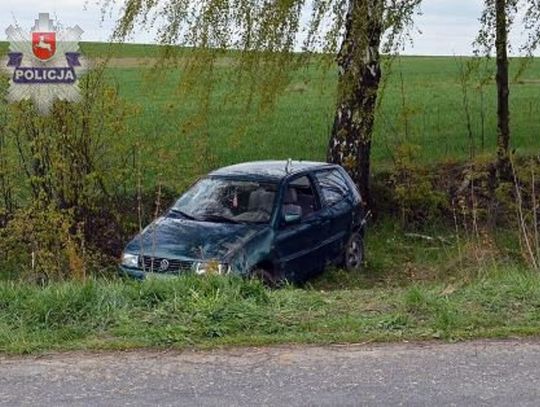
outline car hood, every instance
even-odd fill
[[[196,260],[201,259],[226,260],[240,249],[256,235],[268,229],[268,225],[239,224],[204,222],[195,221],[170,217],[161,217],[156,220],[130,242],[126,248],[126,252],[139,254],[143,253],[163,258],[184,259]]]

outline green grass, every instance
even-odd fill
[[[459,67],[467,58],[439,57],[404,57],[394,64],[388,85],[383,94],[383,104],[378,118],[374,146],[375,163],[390,161],[393,149],[397,143],[405,141],[422,146],[425,161],[465,158],[470,150],[459,78]],[[222,106],[212,115],[209,130],[219,161],[224,162],[261,158],[269,156],[323,159],[328,132],[332,122],[335,99],[335,74],[311,67],[306,71],[296,75],[273,114],[255,119],[242,117],[242,111],[235,106]],[[125,98],[142,105],[141,132],[146,133],[159,122],[160,113],[168,103],[180,103],[171,91],[180,72],[176,71],[156,86],[155,76],[146,82],[143,75],[149,71],[139,68],[116,68],[110,70]],[[540,125],[535,119],[540,111],[538,92],[540,88],[540,63],[534,60],[520,79],[512,84],[511,104],[514,145],[524,151],[533,151],[540,146],[537,136]],[[485,86],[485,151],[492,151],[495,144],[496,130],[495,84],[493,80]],[[469,94],[473,136],[479,150],[481,141],[480,96],[477,81],[472,81],[468,90]],[[249,126],[244,140],[256,140],[256,146],[244,145],[241,152],[228,146],[240,121]],[[150,55],[151,48],[139,53],[139,46],[127,46],[117,55]],[[217,94],[223,94],[230,90],[226,85],[217,88]],[[521,61],[513,60],[512,67],[514,76]],[[408,134],[405,134],[405,116],[408,121]],[[97,55],[99,47],[93,46],[93,53]],[[403,78],[403,94],[401,90],[400,73]],[[406,109],[402,107],[402,97],[406,100]]]
[[[458,76],[458,61],[450,57],[444,58],[405,57],[400,64],[396,64],[388,85],[384,92],[382,106],[377,117],[373,148],[373,168],[375,172],[391,167],[395,156],[396,147],[402,143],[410,143],[420,146],[419,159],[425,163],[462,160],[469,158],[469,141]],[[220,98],[216,96],[214,108],[210,113],[207,132],[210,153],[215,157],[209,166],[216,167],[238,162],[265,159],[296,159],[325,160],[326,145],[332,122],[335,103],[335,76],[312,67],[305,72],[297,75],[279,101],[274,111],[257,117],[245,115],[238,106],[223,104]],[[150,69],[132,68],[111,68],[109,72],[125,98],[141,106],[133,120],[134,127],[133,138],[151,141],[167,152],[169,161],[161,164],[161,171],[169,182],[179,178],[178,167],[172,163],[187,165],[192,161],[192,144],[199,135],[183,127],[193,119],[188,112],[191,104],[175,96],[177,71],[160,78],[159,86],[144,76],[150,74]],[[511,103],[512,113],[511,124],[513,133],[512,144],[520,153],[536,152],[540,147],[540,123],[536,118],[540,113],[538,94],[540,87],[540,64],[535,61],[518,82],[512,84]],[[485,119],[482,131],[480,108],[480,94],[475,82],[471,84],[468,97],[470,102],[471,127],[477,154],[494,154],[496,138],[496,124],[495,85],[492,80],[485,88]],[[406,105],[403,109],[399,70],[403,76]],[[216,93],[221,95],[231,90],[225,83],[219,83]],[[480,148],[483,133],[484,149]]]
[[[117,84],[123,97],[137,107],[130,120],[132,130],[129,137],[112,141],[130,146],[137,140],[166,152],[166,157],[157,163],[151,153],[145,155],[148,184],[153,185],[159,172],[172,188],[180,189],[194,178],[184,168],[189,167],[193,160],[193,143],[202,134],[208,135],[210,152],[213,158],[207,166],[211,168],[242,161],[273,158],[280,159],[290,158],[324,160],[327,140],[332,123],[335,103],[335,71],[324,72],[313,66],[293,76],[292,82],[280,99],[274,111],[260,115],[247,115],[239,106],[224,103],[223,96],[233,90],[227,80],[216,83],[214,106],[208,116],[208,126],[201,131],[192,130],[194,103],[190,98],[177,96],[177,79],[182,73],[178,70],[156,76],[149,67],[116,66],[108,69],[109,78]],[[427,163],[467,159],[469,152],[469,141],[459,77],[460,66],[468,59],[448,57],[404,57],[394,64],[377,119],[373,148],[374,172],[392,165],[396,147],[403,142],[421,145],[420,160]],[[540,89],[540,63],[535,59],[520,78],[512,83],[511,96],[513,147],[524,153],[536,152],[540,147],[540,122],[536,119],[540,113],[538,93]],[[495,82],[492,78],[484,88],[485,121],[482,129],[479,81],[474,79],[469,83],[468,94],[472,133],[477,152],[481,153],[481,138],[484,133],[485,153],[493,154],[495,149],[496,129]],[[116,58],[157,57],[160,51],[155,45],[113,45],[111,55]],[[82,50],[91,58],[106,55],[109,51],[107,44],[83,43]],[[222,66],[217,71],[223,76],[234,75],[230,67]],[[513,77],[521,64],[521,60],[513,60],[511,64]]]
[[[391,166],[397,145],[404,142],[421,146],[420,159],[426,163],[466,159],[469,154],[469,142],[458,76],[458,61],[451,58],[431,58],[405,57],[401,63],[394,66],[394,72],[385,91],[382,106],[377,119],[373,148],[374,171]],[[305,73],[296,76],[272,113],[256,117],[245,116],[237,106],[222,105],[216,96],[216,108],[209,114],[208,133],[211,154],[216,158],[211,166],[220,166],[237,162],[272,158],[279,159],[293,158],[298,159],[324,160],[328,135],[332,124],[335,99],[335,76],[312,67]],[[178,71],[157,86],[150,86],[143,78],[141,69],[110,69],[111,76],[115,78],[124,97],[141,105],[140,114],[135,117],[136,129],[134,136],[153,140],[171,154],[170,161],[184,163],[191,161],[190,146],[193,141],[181,128],[189,120],[182,100],[177,100],[178,106],[171,110],[170,106],[175,99],[173,92]],[[511,95],[513,146],[523,153],[536,152],[540,147],[540,123],[536,119],[540,113],[538,94],[540,87],[534,80],[540,77],[540,64],[535,62],[525,74],[526,84],[513,84]],[[491,81],[485,89],[484,153],[495,152],[496,130],[495,84]],[[477,152],[481,153],[481,140],[480,95],[473,82],[469,91],[472,130]],[[402,108],[402,98],[398,70],[403,74],[406,108]],[[175,179],[174,166],[163,164],[167,179]],[[222,94],[230,90],[225,84],[221,84],[216,93]]]
[[[195,347],[202,348],[229,345],[256,345],[286,343],[326,344],[324,343],[433,339],[458,340],[479,337],[503,337],[513,335],[531,335],[540,333],[540,276],[511,269],[492,272],[467,284],[458,285],[426,284],[409,287],[322,291],[316,288],[296,289],[291,287],[274,291],[267,290],[258,283],[236,279],[184,277],[169,281],[153,280],[142,283],[131,281],[100,281],[57,283],[43,288],[13,283],[0,283],[0,351],[14,353],[75,349],[123,349],[137,347]]]

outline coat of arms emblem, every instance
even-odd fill
[[[32,40],[33,52],[36,57],[41,60],[46,61],[52,58],[56,51],[56,32],[32,32]]]
[[[11,103],[27,99],[32,100],[41,114],[48,114],[53,104],[55,99],[73,102],[79,101],[80,95],[78,85],[80,75],[87,69],[79,51],[79,43],[83,30],[78,26],[57,29],[47,13],[40,13],[38,18],[30,32],[26,32],[18,26],[11,25],[6,31],[10,43],[8,59],[3,65],[11,76],[10,85],[7,98]]]

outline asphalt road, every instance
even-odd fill
[[[540,406],[540,342],[505,341],[501,342],[476,342],[453,344],[412,344],[360,346],[248,348],[208,352],[142,351],[119,353],[71,353],[32,358],[0,358],[0,405],[89,406],[155,405],[200,406],[356,406],[363,405],[386,406]]]

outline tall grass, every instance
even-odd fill
[[[250,345],[280,343],[310,343],[355,342],[404,339],[462,339],[479,336],[487,337],[520,334],[538,334],[540,327],[540,276],[519,269],[491,270],[468,284],[449,285],[438,283],[413,285],[412,287],[326,290],[288,287],[271,292],[257,282],[231,278],[203,278],[187,276],[171,280],[125,281],[121,280],[53,283],[44,288],[9,282],[0,283],[0,352],[22,353],[59,349],[110,349],[152,346],[171,347],[204,347],[224,345]]]

